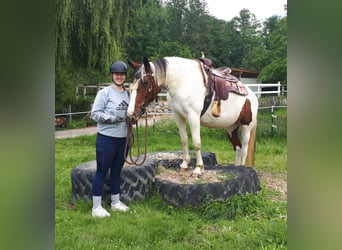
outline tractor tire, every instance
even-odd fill
[[[216,157],[214,160],[212,154],[206,154],[203,158],[205,171],[213,171],[234,176],[234,178],[217,182],[192,184],[182,184],[162,179],[157,176],[154,183],[156,191],[165,203],[179,208],[188,207],[200,207],[209,197],[218,200],[224,200],[237,194],[256,193],[261,190],[259,180],[256,171],[250,167],[229,165],[225,166],[216,164]],[[169,168],[173,167],[178,170],[181,160],[174,160],[171,162],[164,161],[161,167]]]
[[[145,163],[140,166],[129,166],[125,165],[122,170],[121,177],[121,190],[120,199],[125,202],[142,200],[149,196],[156,173],[156,166],[152,160],[146,159]],[[72,185],[72,201],[76,202],[79,198],[87,201],[92,199],[92,184],[96,169],[96,161],[85,162],[73,168],[71,173]],[[104,201],[110,202],[110,197],[109,172],[105,179],[102,197]]]
[[[219,200],[223,200],[236,194],[253,193],[260,191],[260,183],[256,172],[252,167],[230,165],[224,166],[217,164],[215,153],[206,152],[202,152],[202,156],[205,167],[205,171],[213,171],[234,175],[234,179],[225,180],[217,182],[192,184],[181,184],[174,182],[161,179],[157,173],[157,168],[173,168],[178,169],[182,161],[179,157],[182,153],[179,151],[170,151],[166,152],[159,152],[148,154],[145,163],[140,166],[124,166],[121,175],[121,199],[125,202],[145,200],[153,191],[158,194],[165,203],[178,207],[184,207],[188,206],[197,207],[201,205],[208,198],[214,198]],[[86,162],[72,169],[71,175],[72,183],[72,199],[74,203],[77,199],[92,200],[92,184],[96,169],[96,161]],[[110,202],[109,173],[105,178],[103,195],[102,196],[104,201]],[[192,157],[189,167],[194,168],[197,161]]]

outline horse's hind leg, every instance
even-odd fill
[[[234,165],[239,166],[237,165],[242,165],[242,154],[241,156],[242,145],[240,141],[239,134],[238,136],[239,127],[234,128],[236,129],[227,129],[228,137],[233,146],[233,147],[235,154],[235,161]]]
[[[186,123],[184,118],[174,113],[174,117],[179,130],[179,136],[180,134],[183,150],[183,160],[180,166],[180,172],[183,172],[188,170],[188,164],[189,164],[191,159],[190,156],[188,146],[188,138],[186,128]]]
[[[240,152],[241,160],[241,165],[245,165],[246,164],[246,160],[248,149],[248,145],[250,134],[250,130],[252,129],[248,126],[244,125],[242,126],[241,127],[241,154]]]

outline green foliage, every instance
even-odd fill
[[[135,1],[113,0],[96,1],[84,0],[78,0],[76,1],[56,1],[56,43],[55,52],[56,74],[56,107],[61,107],[71,103],[75,96],[75,87],[79,84],[83,84],[90,83],[95,84],[107,81],[108,69],[112,61],[123,58],[125,53],[124,47],[130,13],[130,8],[136,5]]]
[[[206,201],[201,208],[201,213],[205,218],[212,219],[223,219],[236,220],[248,217],[249,219],[254,220],[258,220],[269,219],[277,217],[280,209],[285,213],[286,207],[285,202],[281,208],[278,203],[269,199],[267,193],[264,189],[256,195],[247,193],[243,195],[236,195],[227,199],[222,201],[218,200],[208,197]]]
[[[246,65],[244,58],[248,57],[247,61],[251,59],[246,55],[249,55],[252,49],[260,45],[260,39],[258,39],[258,30],[260,27],[260,22],[256,19],[255,15],[251,13],[248,9],[244,9],[240,11],[240,15],[232,19],[231,24],[233,28],[231,30],[232,43],[231,50],[230,60],[234,63],[234,67],[239,67],[246,68],[255,69],[254,65]]]
[[[131,27],[129,35],[129,45],[130,49],[128,54],[130,58],[141,61],[144,56],[151,58],[160,58],[160,45],[165,41],[169,41],[168,32],[167,28],[169,25],[166,15],[165,9],[161,7],[158,1],[148,0],[144,6],[136,11],[133,18]]]
[[[256,69],[260,71],[258,78],[261,82],[274,82],[281,81],[285,86],[287,83],[287,17],[281,18],[274,16],[266,20],[264,24],[263,34],[262,38],[263,44],[255,49],[252,54],[251,57],[254,62],[259,67]]]
[[[205,52],[205,56],[212,59],[214,67],[228,66],[254,69],[260,71],[259,80],[263,82],[274,82],[281,81],[286,85],[287,65],[286,57],[287,43],[287,18],[270,17],[261,27],[260,23],[248,9],[241,10],[239,15],[228,22],[209,15],[207,4],[205,0],[172,0],[166,1],[148,0],[144,1],[136,0],[109,0],[95,1],[87,0],[63,1],[57,0],[56,5],[55,52],[56,74],[55,96],[56,110],[71,103],[75,96],[75,87],[80,84],[96,84],[111,81],[108,77],[108,68],[111,62],[119,59],[124,60],[128,58],[139,61],[146,55],[152,60],[165,56],[180,56],[190,58],[197,58],[201,56],[201,51]]]
[[[274,108],[273,114],[271,111],[271,108],[268,109],[262,109],[258,111],[258,117],[257,134],[257,138],[260,139],[271,137],[283,138],[287,139],[287,109],[283,108]]]
[[[67,128],[70,129],[83,128],[87,126],[87,124],[86,120],[82,119],[83,120],[74,120],[67,123]]]

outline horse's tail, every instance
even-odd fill
[[[255,166],[254,162],[255,158],[255,154],[256,140],[256,125],[254,125],[251,130],[250,132],[250,136],[248,144],[248,148],[246,160],[246,166]]]

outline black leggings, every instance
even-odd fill
[[[93,196],[102,196],[103,191],[104,181],[109,169],[110,169],[110,186],[111,194],[120,194],[120,186],[121,182],[120,177],[121,171],[125,161],[124,151],[125,146],[126,138],[118,138],[106,136],[99,133],[98,132],[96,140],[96,156],[97,166],[96,173],[93,180]]]

